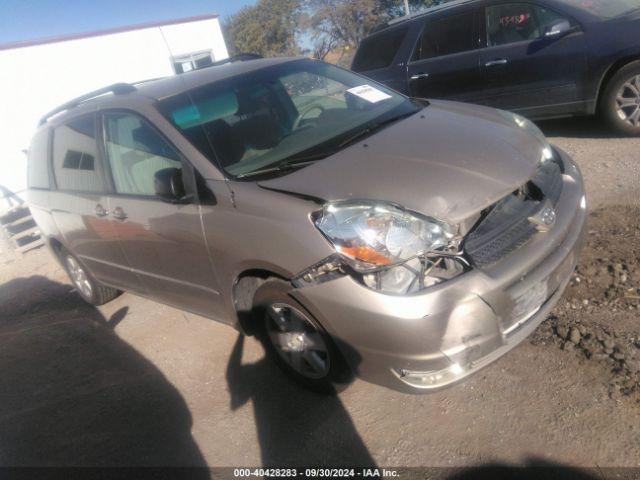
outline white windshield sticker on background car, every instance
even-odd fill
[[[362,85],[360,86],[351,88],[346,91],[367,101],[372,103],[376,103],[393,97],[375,88],[368,85]]]

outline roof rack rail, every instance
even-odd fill
[[[120,95],[136,91],[136,89],[133,85],[126,83],[117,83],[112,85],[96,90],[78,97],[61,105],[44,115],[40,120],[38,124],[39,126],[44,124],[50,118],[57,114],[71,109],[86,101],[108,93],[112,93],[115,95]]]

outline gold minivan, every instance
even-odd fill
[[[245,333],[259,335],[273,359],[294,379],[314,390],[331,391],[356,375],[381,385],[412,392],[430,391],[458,381],[506,353],[535,329],[558,301],[575,267],[585,228],[586,202],[580,170],[565,153],[549,144],[538,128],[518,115],[479,106],[408,98],[358,74],[318,61],[296,58],[235,61],[169,78],[137,84],[117,84],[69,102],[43,117],[29,152],[29,199],[32,212],[51,250],[66,269],[80,296],[94,305],[104,304],[124,290],[225,323]]]

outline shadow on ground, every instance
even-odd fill
[[[589,471],[582,469],[578,469],[536,458],[530,458],[525,461],[523,466],[515,466],[497,463],[463,469],[452,475],[447,477],[447,480],[476,480],[480,479],[495,480],[538,480],[542,479],[549,480],[596,480],[604,478],[603,474],[593,469]]]
[[[236,409],[250,401],[253,405],[256,427],[262,455],[262,464],[267,467],[306,466],[373,467],[375,463],[357,431],[348,413],[337,395],[321,395],[300,388],[282,374],[269,358],[265,357],[252,364],[242,364],[244,336],[239,336],[233,349],[227,369],[227,379],[231,396],[231,409]]]
[[[613,138],[627,138],[615,132],[598,117],[592,116],[590,117],[584,117],[568,118],[540,121],[536,123],[546,136],[553,137],[588,138],[598,139]]]
[[[0,466],[207,466],[191,434],[192,418],[184,400],[157,368],[116,335],[112,329],[127,316],[127,307],[123,307],[107,319],[96,309],[85,303],[71,287],[40,276],[13,279],[0,287],[0,373]],[[253,364],[241,364],[244,338],[239,336],[226,369],[233,410],[250,401],[254,409],[257,432],[264,466],[374,466],[374,462],[338,396],[319,395],[296,387],[267,357]],[[190,478],[208,478],[208,469],[193,469],[188,471]]]
[[[179,393],[153,365],[116,335],[112,329],[127,315],[127,307],[120,309],[109,319],[104,318],[99,311],[83,302],[70,287],[39,276],[11,280],[0,287],[0,373],[0,466],[205,466],[204,460],[190,433],[192,421],[187,405]],[[193,477],[209,478],[206,470],[193,470]]]

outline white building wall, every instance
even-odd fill
[[[41,116],[64,102],[88,92],[118,82],[131,82],[173,74],[172,56],[211,49],[214,61],[227,58],[228,54],[217,18],[208,19],[51,43],[0,51],[0,185],[18,193],[26,188],[26,156],[22,151],[28,149],[32,135]]]

